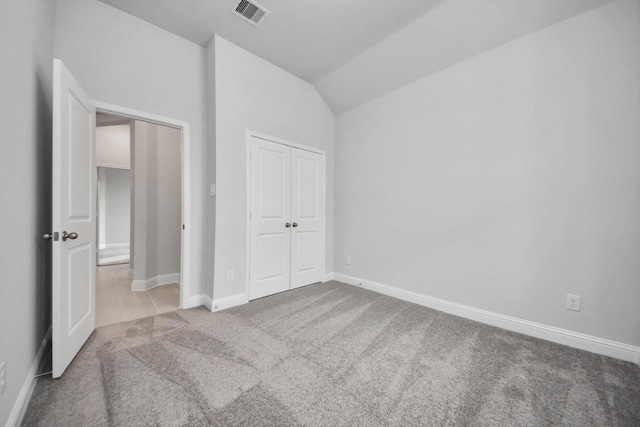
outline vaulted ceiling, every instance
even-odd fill
[[[239,0],[99,0],[203,46],[207,45],[214,33],[315,85],[333,111],[338,114],[392,90],[503,44],[604,4],[613,0],[294,0],[290,1],[256,0],[271,12],[257,28],[230,13]]]

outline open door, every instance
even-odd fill
[[[52,364],[54,379],[61,376],[95,328],[95,241],[96,231],[95,208],[96,204],[95,131],[95,107],[87,95],[60,60],[54,59],[52,169],[53,225],[52,310]]]

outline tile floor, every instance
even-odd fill
[[[179,298],[180,286],[176,283],[156,287],[148,291],[131,291],[131,280],[128,276],[129,264],[114,265],[97,267],[96,274],[96,327],[150,316],[179,309]]]

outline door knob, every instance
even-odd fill
[[[291,227],[291,223],[288,223],[288,221],[285,225],[286,228],[290,228]]]
[[[46,233],[42,235],[42,239],[45,240],[51,240],[53,237],[53,235],[48,233]]]
[[[294,228],[297,227],[298,227],[298,223],[294,222],[292,225]]]
[[[73,239],[71,240],[77,239],[78,235],[76,232],[67,233],[67,231],[63,231],[62,238],[63,241],[65,241],[68,239]]]

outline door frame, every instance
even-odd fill
[[[280,138],[275,137],[249,130],[246,130],[246,181],[247,185],[246,190],[246,216],[245,221],[246,225],[245,236],[246,234],[245,250],[245,289],[246,301],[249,301],[250,289],[250,280],[251,248],[251,222],[250,218],[251,210],[251,138],[253,137],[279,144],[311,152],[322,155],[322,164],[324,180],[322,199],[324,208],[322,215],[324,233],[322,241],[323,264],[322,267],[323,282],[326,275],[326,211],[327,207],[326,200],[326,151],[321,149],[296,143]]]
[[[121,106],[106,103],[93,100],[97,112],[110,113],[173,128],[181,130],[181,175],[182,179],[181,188],[181,197],[182,201],[181,212],[183,229],[181,235],[181,256],[180,279],[180,308],[185,308],[189,307],[189,298],[191,285],[190,280],[191,250],[190,252],[191,234],[190,220],[191,216],[191,185],[190,138],[190,126],[188,122],[174,119]]]

